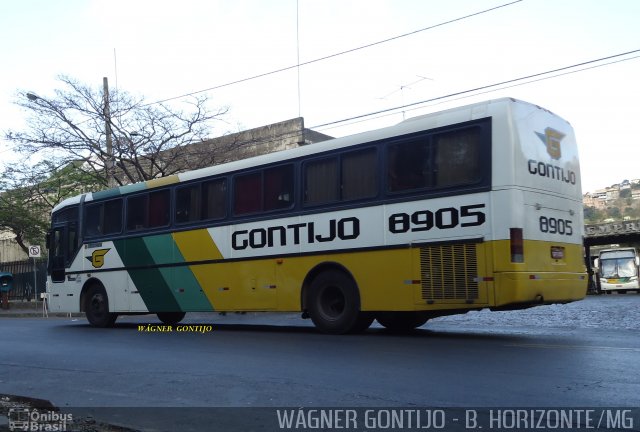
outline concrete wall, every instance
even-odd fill
[[[14,238],[6,233],[3,233],[0,237],[0,263],[12,262],[27,259],[28,257],[15,241]]]
[[[194,146],[204,146],[218,152],[217,164],[289,149],[322,141],[333,138],[321,133],[304,128],[304,119],[300,117],[268,125],[208,140],[193,146],[196,154],[199,150]]]

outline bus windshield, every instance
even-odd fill
[[[619,258],[615,259],[608,259],[602,261],[602,277],[607,278],[613,278],[632,277],[636,275],[636,270],[633,258]]]

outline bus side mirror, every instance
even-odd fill
[[[640,266],[640,257],[638,256],[635,257],[635,262],[636,266]]]
[[[599,258],[596,258],[593,263],[593,266],[595,270],[596,268],[596,272],[599,268]]]
[[[51,232],[47,232],[45,239],[45,245],[48,251],[49,249],[50,251]]]

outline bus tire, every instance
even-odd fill
[[[376,315],[376,321],[388,330],[399,332],[405,332],[413,330],[423,325],[428,321],[429,317],[425,314],[417,312],[381,312]]]
[[[309,288],[309,293],[307,305],[309,315],[316,327],[322,332],[332,334],[344,334],[352,332],[361,332],[367,329],[373,320],[373,315],[360,312],[360,299],[358,289],[351,277],[341,271],[335,270],[326,270],[315,277]]]
[[[157,313],[158,319],[164,324],[173,326],[179,323],[185,317],[186,313],[184,312],[161,312]]]
[[[109,312],[109,305],[107,293],[102,285],[94,284],[88,290],[85,299],[84,309],[87,319],[92,326],[104,328],[113,326],[117,318],[117,314]]]

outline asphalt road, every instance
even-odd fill
[[[83,318],[9,318],[0,320],[0,392],[49,400],[59,407],[529,407],[640,407],[640,294],[589,297],[584,301],[566,305],[544,306],[523,311],[503,312],[483,311],[433,320],[409,335],[390,334],[376,325],[363,335],[330,336],[317,333],[310,323],[293,314],[189,314],[184,323],[194,326],[186,331],[139,331],[140,324],[160,324],[153,316],[120,318],[113,329],[91,329]],[[139,428],[175,430],[176,412],[151,410],[149,415],[119,420]]]

